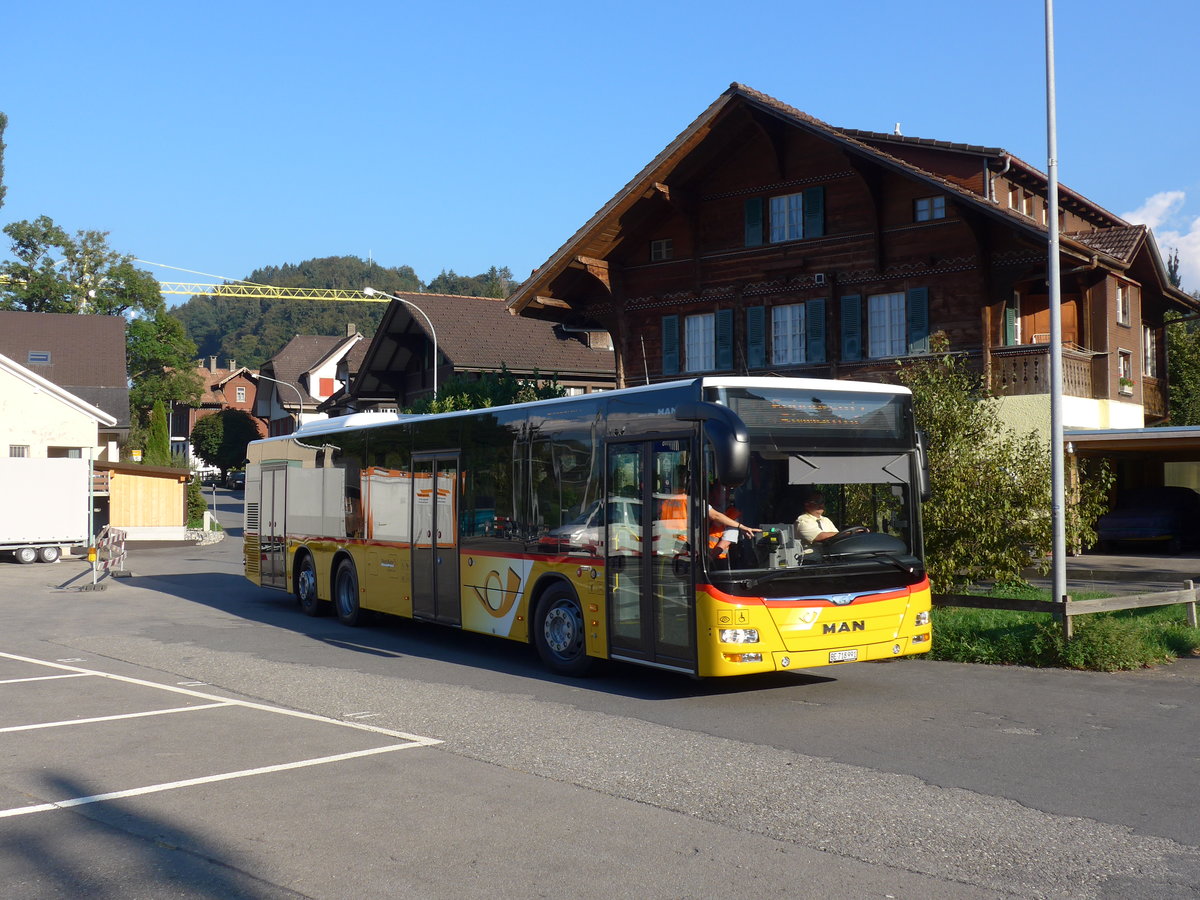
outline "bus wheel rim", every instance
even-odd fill
[[[579,623],[572,609],[566,606],[559,605],[549,611],[545,621],[545,636],[547,644],[555,653],[564,656],[571,655],[580,635]]]

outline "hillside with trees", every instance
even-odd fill
[[[258,368],[297,334],[344,335],[349,323],[369,338],[375,333],[388,304],[369,301],[277,300],[242,299],[197,295],[171,310],[197,347],[199,357],[218,356],[222,363],[232,358],[240,365]],[[388,267],[352,256],[315,258],[296,264],[263,267],[252,272],[245,281],[279,287],[358,290],[367,285],[384,292],[439,293],[505,297],[516,287],[508,267],[494,268],[473,278],[445,270],[425,285],[410,266]]]

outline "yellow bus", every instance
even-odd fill
[[[245,574],[255,584],[293,593],[309,616],[333,612],[349,626],[370,610],[531,643],[549,669],[582,675],[596,660],[618,660],[703,677],[781,671],[922,653],[930,650],[930,590],[922,559],[920,508],[927,477],[909,391],[901,387],[826,379],[707,377],[479,410],[430,415],[361,413],[306,424],[294,434],[254,442],[249,446],[245,500]],[[841,525],[816,536],[801,517],[823,494],[825,525]]]

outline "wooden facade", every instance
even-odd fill
[[[619,386],[706,373],[778,374],[879,380],[891,378],[900,359],[928,354],[933,332],[945,333],[951,350],[966,354],[998,395],[1048,394],[1049,332],[1045,177],[1004,150],[837,129],[736,83],[527,280],[509,302],[511,311],[585,327],[600,325],[613,335]],[[1164,312],[1195,310],[1196,300],[1170,286],[1152,235],[1064,188],[1060,194],[1065,392],[1087,401],[1123,403],[1150,424],[1166,414]]]

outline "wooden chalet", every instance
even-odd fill
[[[951,351],[966,354],[998,396],[1009,420],[1048,417],[1047,177],[1003,149],[836,128],[736,82],[529,277],[509,301],[510,312],[612,333],[619,386],[704,373],[772,374],[878,380],[891,378],[900,360],[929,353],[931,334],[945,332]],[[1167,416],[1164,316],[1168,311],[1194,312],[1198,301],[1172,286],[1150,231],[1123,220],[1069,189],[1060,188],[1060,209],[1065,420],[1073,428],[1141,427]]]

